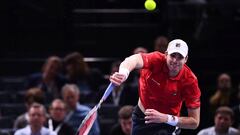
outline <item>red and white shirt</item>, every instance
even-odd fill
[[[187,108],[195,108],[200,107],[200,97],[201,93],[198,85],[198,81],[196,77],[189,67],[185,64],[179,73],[176,77],[170,77],[165,55],[159,52],[154,52],[146,54],[141,54],[143,61],[144,65],[140,72],[139,86],[139,93],[140,99],[145,109],[155,109],[162,113],[170,114],[179,116],[183,100],[185,103]]]

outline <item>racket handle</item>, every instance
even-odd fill
[[[106,90],[105,91],[104,95],[102,96],[101,100],[104,100],[102,101],[106,100],[106,99],[110,94],[115,87],[115,86],[116,85],[111,82],[108,86]]]

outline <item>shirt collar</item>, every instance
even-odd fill
[[[184,65],[183,67],[180,71],[177,76],[173,77],[170,77],[170,79],[175,80],[180,80],[181,77],[184,71]]]

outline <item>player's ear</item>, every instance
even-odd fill
[[[168,54],[168,52],[166,50],[165,53],[166,57]]]
[[[183,59],[185,59],[185,64],[187,62],[188,58],[188,56],[187,56]]]

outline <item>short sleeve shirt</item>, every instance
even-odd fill
[[[179,116],[180,110],[183,102],[185,102],[187,108],[196,108],[200,107],[200,97],[201,93],[198,85],[198,81],[196,77],[189,67],[185,64],[176,77],[170,77],[165,55],[159,52],[154,52],[150,53],[141,54],[143,60],[143,67],[140,72],[139,87],[139,93],[140,99],[145,109],[155,109],[160,112]]]

